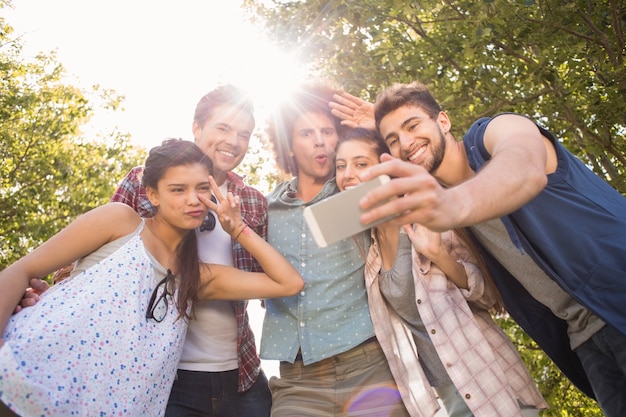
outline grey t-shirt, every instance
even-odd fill
[[[399,233],[399,239],[398,252],[394,264],[390,270],[381,270],[379,278],[380,291],[389,305],[400,317],[411,330],[417,349],[418,355],[426,376],[431,386],[435,387],[450,386],[452,382],[436,351],[417,309],[414,283],[412,273],[412,245],[406,233]]]
[[[484,246],[522,285],[534,298],[547,307],[558,317],[564,319],[568,325],[568,333],[572,350],[577,348],[605,325],[602,320],[575,300],[553,280],[547,276],[528,254],[523,253],[513,244],[503,223],[500,219],[495,219],[470,227],[478,239]]]

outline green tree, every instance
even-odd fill
[[[427,83],[453,119],[456,131],[463,132],[478,117],[512,110],[534,117],[560,137],[565,145],[622,193],[626,193],[626,77],[624,58],[626,54],[626,3],[620,1],[546,0],[421,1],[385,0],[290,1],[246,0],[246,4],[256,18],[266,22],[268,35],[286,50],[296,55],[315,72],[340,82],[348,91],[372,101],[381,89],[395,82],[409,82],[417,79]]]
[[[94,87],[93,91],[85,92],[63,82],[65,74],[63,66],[55,62],[55,55],[40,55],[28,63],[21,58],[21,43],[11,36],[13,29],[0,18],[0,270],[50,237],[80,214],[108,201],[117,183],[131,167],[142,163],[144,151],[129,144],[128,136],[115,131],[106,137],[88,137],[81,131],[94,113],[93,102],[98,102],[101,111],[115,111],[123,100],[113,92]],[[90,103],[88,95],[94,96]]]
[[[277,170],[273,157],[273,153],[271,147],[261,133],[255,133],[251,139],[249,147],[246,156],[242,162],[235,170],[236,173],[244,177],[246,184],[254,187],[265,195],[274,189],[278,183],[285,179],[283,174]]]
[[[560,138],[564,145],[622,193],[626,194],[626,69],[624,62],[626,51],[626,2],[620,1],[546,0],[421,1],[387,0],[312,0],[307,1],[245,0],[252,20],[260,20],[270,37],[287,52],[294,54],[317,75],[338,81],[348,91],[370,101],[385,87],[397,82],[421,81],[427,84],[452,118],[457,137],[479,117],[510,111],[526,114],[537,119]],[[514,342],[551,407],[544,416],[602,416],[596,403],[575,388],[521,329],[508,318],[498,318],[499,322]]]

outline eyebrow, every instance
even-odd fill
[[[410,117],[403,122],[400,126],[401,129],[404,129],[408,124],[417,119],[419,120],[423,119],[422,117],[418,116],[412,116],[414,117]],[[386,141],[390,138],[395,136],[399,136],[394,132],[392,132],[385,136],[384,140]]]
[[[422,119],[422,117],[418,116],[415,116],[411,117],[406,120],[401,124],[401,128],[405,128],[406,126],[407,125],[416,119]]]

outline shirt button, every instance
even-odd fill
[[[300,322],[300,327],[305,327],[305,323],[304,322]]]
[[[471,397],[471,396],[468,392],[466,395],[465,393],[465,398],[468,399],[472,398]]]
[[[306,234],[304,233],[302,233],[301,236],[302,239],[306,238]]]
[[[303,269],[306,265],[307,264],[303,262],[302,264],[301,262],[301,267],[303,267]]]
[[[303,296],[305,296],[305,291],[301,291],[300,295]]]
[[[417,299],[417,304],[421,304],[421,299]]]
[[[434,329],[432,329],[431,332],[431,334],[436,334],[436,330]]]

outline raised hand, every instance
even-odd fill
[[[433,231],[419,224],[415,224],[411,225],[403,225],[404,230],[411,241],[414,248],[417,252],[422,254],[431,260],[437,259],[443,249],[441,243],[441,233]]]
[[[376,128],[374,114],[374,105],[348,93],[345,92],[333,95],[334,101],[329,103],[333,115],[341,120],[341,124],[351,128],[360,127],[375,130]]]
[[[236,196],[229,192],[224,196],[215,182],[212,176],[209,176],[209,182],[214,196],[216,197],[217,203],[212,202],[209,197],[203,194],[198,194],[198,197],[202,203],[215,213],[223,229],[232,236],[241,231],[244,226],[241,215],[241,202],[239,196]]]
[[[443,232],[459,225],[459,219],[463,212],[463,200],[455,199],[456,195],[452,192],[453,188],[447,189],[443,188],[436,179],[421,166],[402,161],[387,154],[382,154],[380,164],[374,165],[361,173],[361,180],[366,181],[379,175],[386,174],[393,178],[388,183],[369,192],[360,202],[360,207],[366,212],[361,215],[360,220],[366,225],[392,215],[398,216],[388,221],[399,226],[406,224],[418,223],[427,227],[432,230]]]

